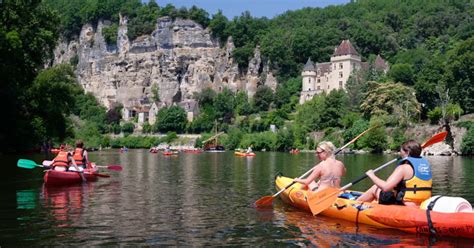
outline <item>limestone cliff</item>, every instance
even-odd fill
[[[127,18],[121,16],[118,32],[116,45],[107,45],[102,35],[102,29],[111,23],[107,21],[99,21],[97,27],[88,24],[83,27],[78,40],[60,43],[55,51],[55,64],[70,61],[72,57],[78,60],[76,74],[79,82],[87,92],[92,92],[104,106],[109,107],[116,103],[121,103],[125,106],[138,105],[141,99],[152,98],[152,85],[158,86],[160,100],[168,105],[174,102],[179,102],[192,98],[194,92],[199,92],[208,86],[218,92],[226,87],[235,92],[241,90],[246,91],[252,97],[259,85],[266,85],[275,90],[277,82],[268,67],[268,63],[262,63],[259,48],[255,49],[254,57],[250,59],[249,66],[247,72],[239,72],[238,65],[232,57],[234,46],[231,37],[222,49],[212,37],[209,30],[203,28],[198,24],[190,20],[177,19],[173,20],[167,17],[159,18],[152,34],[139,37],[133,41],[129,41],[127,34]]]

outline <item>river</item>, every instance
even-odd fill
[[[392,245],[450,245],[473,246],[474,240],[445,238],[431,239],[427,236],[411,234],[395,230],[380,229],[319,216],[314,217],[310,214],[291,207],[276,199],[271,209],[256,209],[251,204],[261,197],[275,193],[274,176],[278,173],[292,177],[300,176],[318,161],[313,153],[302,153],[297,155],[275,152],[257,152],[257,156],[252,158],[234,156],[232,152],[191,154],[181,153],[177,156],[166,156],[150,153],[146,150],[131,150],[121,154],[117,149],[90,153],[91,160],[101,165],[115,164],[124,167],[122,172],[102,170],[102,174],[110,174],[111,178],[101,178],[97,181],[68,187],[43,187],[42,168],[28,170],[15,166],[18,158],[32,159],[40,164],[43,159],[52,159],[38,154],[1,156],[0,192],[2,197],[0,204],[0,247],[53,246],[260,246],[339,246],[362,247]],[[474,157],[427,157],[433,166],[434,182],[434,194],[460,196],[474,204]],[[346,164],[347,172],[342,184],[348,183],[363,174],[366,170],[374,168],[395,157],[388,155],[341,155],[337,157]],[[371,184],[369,179],[352,186],[356,190],[366,190]],[[377,173],[383,178],[387,177],[393,166]]]

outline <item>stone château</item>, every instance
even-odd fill
[[[339,46],[335,48],[334,52],[331,57],[329,62],[318,63],[314,64],[309,58],[303,69],[302,76],[302,89],[299,103],[302,104],[307,101],[312,99],[316,95],[325,92],[327,93],[335,89],[345,89],[347,81],[352,73],[357,70],[370,68],[368,62],[362,62],[361,57],[349,40],[343,40]],[[386,62],[378,55],[374,63],[374,68],[387,72],[389,67],[387,62]]]

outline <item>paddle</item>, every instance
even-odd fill
[[[120,171],[122,171],[123,167],[122,169],[122,166],[118,165],[105,165],[107,166],[96,165],[96,167],[101,168],[105,168],[109,170]]]
[[[285,187],[273,195],[271,196],[264,196],[259,199],[255,202],[255,206],[260,207],[267,207],[272,205],[272,203],[273,199],[277,197],[278,195],[296,183],[295,179],[290,184]],[[366,133],[370,131],[372,129],[376,127],[377,126],[374,126],[366,130],[357,136],[342,147],[336,150],[334,154],[335,155],[339,153],[348,146],[353,143],[362,136]],[[298,179],[301,179],[305,177],[312,172],[312,171],[314,167],[312,167],[312,168],[299,177]]]
[[[106,165],[108,166],[95,165],[95,167],[100,168],[105,168],[111,170],[118,171],[122,171],[122,166],[118,165]],[[53,161],[49,160],[45,160],[42,162],[43,166],[49,166],[51,165]]]
[[[339,189],[333,188],[327,188],[309,196],[308,201],[309,206],[313,215],[316,215],[328,208],[337,200],[338,193],[347,189],[353,185],[364,179],[368,177],[365,173],[364,175],[355,180]],[[422,144],[422,148],[425,148],[434,144],[440,142],[444,140],[448,132],[442,132],[432,136],[429,140]],[[374,173],[380,170],[397,161],[400,158],[396,158],[374,169]]]
[[[47,168],[49,168],[49,166],[40,165],[35,162],[31,160],[23,159],[19,159],[17,163],[17,166],[21,168],[32,169],[36,167]]]

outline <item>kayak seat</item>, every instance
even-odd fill
[[[337,197],[345,199],[355,200],[360,196],[363,194],[359,192],[354,192],[350,191],[348,192],[344,192],[342,193]]]

